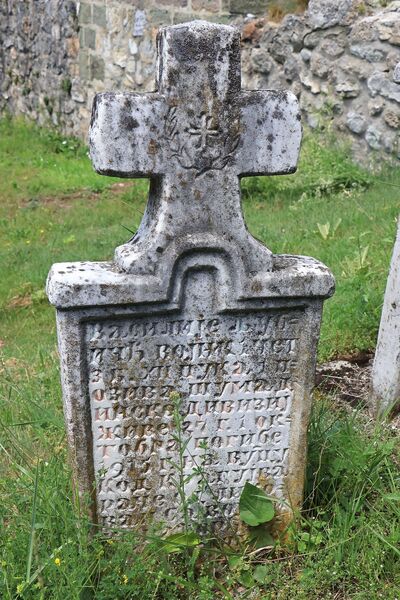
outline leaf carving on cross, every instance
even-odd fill
[[[191,123],[182,128],[180,122],[177,106],[173,106],[168,109],[165,124],[165,136],[169,143],[170,157],[176,159],[182,168],[197,171],[196,177],[210,170],[221,170],[227,165],[238,145],[240,140],[239,123],[234,123],[235,132],[232,136],[232,130],[224,132],[219,128],[218,123],[214,122],[213,116],[203,112],[196,123]],[[218,144],[211,143],[213,138],[218,140]]]

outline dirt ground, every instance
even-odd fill
[[[373,361],[373,354],[365,352],[354,356],[345,357],[318,365],[316,371],[316,382],[315,387],[322,392],[335,394],[335,398],[342,403],[352,408],[364,408],[369,412],[369,399],[371,387],[371,373]],[[391,425],[400,430],[400,406],[396,415],[394,413]]]

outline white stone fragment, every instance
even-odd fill
[[[374,414],[381,415],[387,413],[397,405],[400,405],[400,220],[399,220],[396,240],[393,251],[385,295],[375,357],[372,372],[372,385],[371,408]]]

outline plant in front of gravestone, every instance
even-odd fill
[[[248,532],[248,540],[251,545],[254,545],[255,549],[268,548],[273,548],[274,544],[274,539],[270,530],[267,524],[270,525],[275,515],[275,511],[272,499],[261,488],[250,483],[246,482],[241,494],[239,502],[239,515],[242,522],[247,526]]]
[[[201,541],[191,522],[190,513],[191,499],[186,496],[186,486],[197,473],[193,473],[189,475],[185,475],[185,455],[190,439],[184,437],[184,418],[181,413],[182,401],[180,394],[176,392],[172,392],[170,397],[173,407],[173,423],[174,429],[171,436],[175,443],[176,455],[176,460],[168,459],[168,463],[174,468],[174,475],[171,479],[171,483],[175,486],[179,499],[183,525],[183,531],[174,533],[162,538],[162,548],[168,554],[180,554],[183,556],[187,575],[189,581],[194,581],[195,566],[200,550],[199,548]]]
[[[229,519],[224,519],[222,507],[209,483],[206,470],[210,453],[207,442],[200,442],[199,448],[204,452],[199,456],[194,457],[189,450],[190,437],[185,436],[185,421],[182,410],[183,400],[177,392],[173,392],[170,397],[173,407],[173,431],[171,436],[175,443],[176,460],[168,459],[169,464],[173,467],[174,475],[171,481],[177,490],[180,503],[182,519],[182,531],[175,532],[162,538],[161,549],[174,560],[175,567],[178,566],[179,558],[183,558],[183,565],[189,585],[197,585],[201,578],[212,579],[217,585],[217,579],[228,563],[228,558],[236,551],[233,547],[235,536],[239,544],[238,532],[233,526]],[[219,525],[207,514],[203,503],[205,493],[210,497],[218,511],[220,518],[224,520],[224,531],[230,532],[226,537],[218,534]],[[188,455],[194,466],[189,474],[185,473],[185,459]],[[186,491],[188,484],[196,482],[195,489],[188,496]]]
[[[249,589],[259,585],[268,583],[268,567],[260,562],[276,547],[271,528],[275,514],[274,504],[277,500],[268,496],[262,488],[247,482],[242,491],[239,501],[239,514],[236,523],[226,519],[224,535],[218,535],[218,524],[206,514],[203,503],[205,493],[215,501],[215,506],[220,508],[219,514],[223,519],[223,506],[220,506],[207,477],[207,459],[210,453],[205,441],[201,446],[203,453],[200,457],[193,457],[189,450],[190,437],[185,437],[185,420],[182,409],[182,397],[175,392],[170,395],[173,406],[173,430],[171,436],[175,443],[176,458],[168,461],[173,468],[174,475],[171,481],[177,490],[182,514],[182,530],[161,538],[161,549],[174,564],[174,568],[179,570],[179,561],[183,559],[181,566],[184,570],[188,584],[195,586],[199,584],[201,576],[214,579],[215,584],[225,579],[227,567],[229,571],[228,579]],[[188,455],[195,465],[190,474],[185,474],[185,459]],[[187,487],[194,479],[198,485],[189,497],[186,492]]]
[[[239,500],[239,518],[246,529],[241,552],[231,553],[227,558],[228,565],[234,579],[241,585],[249,589],[259,585],[268,584],[270,576],[267,564],[264,564],[266,555],[274,549],[275,541],[272,535],[271,527],[275,514],[274,503],[275,499],[269,497],[263,489],[246,481]]]

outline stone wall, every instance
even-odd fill
[[[364,161],[371,158],[373,149],[383,156],[400,158],[400,85],[393,80],[394,67],[400,62],[400,0],[381,7],[385,0],[310,0],[306,15],[288,15],[279,23],[270,21],[266,15],[274,13],[273,6],[288,10],[302,4],[292,0],[137,0],[87,0],[80,2],[69,0],[4,0],[0,5],[0,37],[3,41],[0,53],[0,110],[7,108],[14,114],[25,114],[39,123],[51,122],[66,132],[86,138],[93,96],[97,91],[108,90],[149,91],[154,87],[155,39],[159,26],[200,18],[234,24],[243,31],[243,86],[250,88],[290,88],[299,96],[305,120],[312,128],[331,121],[333,128],[350,136],[356,157]]]
[[[62,124],[67,131],[77,131],[74,124],[79,117],[79,106],[71,93],[71,80],[78,77],[79,41],[77,37],[78,21],[75,2],[71,0],[1,0],[0,5],[0,110],[7,108],[13,114],[24,114],[40,124],[49,123],[56,125]],[[83,118],[87,118],[86,112]]]
[[[384,8],[377,8],[362,2],[347,0],[310,0],[308,12],[305,16],[287,16],[278,27],[260,18],[244,25],[242,34],[244,48],[242,52],[244,85],[252,88],[265,87],[275,88],[290,87],[299,97],[305,121],[313,128],[331,123],[335,130],[349,135],[355,157],[366,164],[374,161],[376,153],[367,151],[379,151],[379,157],[383,156],[400,159],[400,85],[396,80],[395,69],[400,60],[400,1],[393,2]]]

